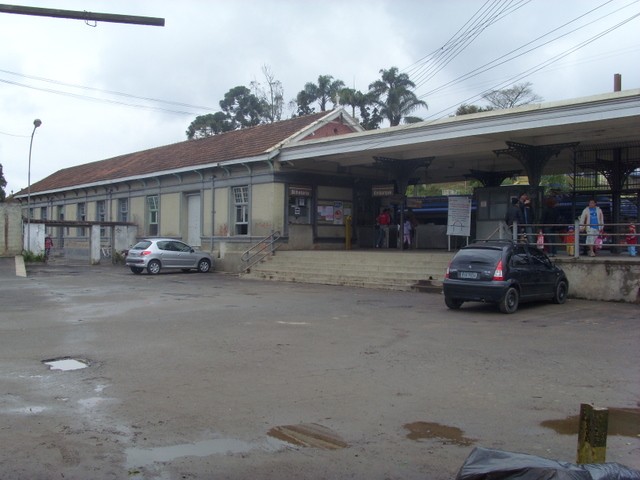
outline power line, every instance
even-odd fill
[[[508,58],[512,54],[565,27],[592,13],[596,10],[603,7],[613,0],[609,1],[548,32],[521,46],[459,77],[429,91],[419,96],[420,99],[451,86],[490,70],[542,47],[597,22],[626,8],[637,2],[637,0],[616,10],[563,34],[512,57]]]
[[[407,69],[413,76],[417,88],[431,79],[463,51],[488,27],[526,4],[531,0],[518,0],[514,5],[514,0],[508,0],[508,4],[503,0],[495,0],[490,6],[488,1],[472,17],[467,23],[468,27],[463,27],[439,49],[424,59],[415,64]]]
[[[53,84],[73,88],[122,97],[177,106],[189,108],[204,111],[215,111],[218,109],[212,107],[195,105],[184,103],[159,99],[151,97],[144,97],[126,93],[111,90],[107,90],[91,87],[67,83],[47,78],[22,74],[6,70],[0,69],[0,73],[3,73],[24,78]],[[48,89],[43,89],[14,82],[6,81],[0,79],[3,82],[49,92],[56,92]],[[102,100],[96,97],[88,97],[86,98]],[[82,99],[82,95],[73,94]],[[129,103],[124,105],[135,106]]]
[[[576,51],[581,49],[633,20],[640,17],[640,12],[628,18],[604,31],[601,32],[569,49],[564,51],[557,55],[531,68],[517,74],[495,86],[480,93],[466,99],[435,114],[431,115],[426,118],[431,118],[439,115],[459,105],[482,98],[491,91],[498,90],[525,78],[528,76],[541,70]]]

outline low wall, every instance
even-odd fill
[[[13,256],[18,255],[23,251],[21,205],[10,203],[0,203],[0,256]]]
[[[569,280],[569,297],[576,298],[603,301],[619,301],[633,303],[640,303],[640,262],[630,258],[603,257],[589,258],[560,258],[555,259],[557,265],[564,270]]]

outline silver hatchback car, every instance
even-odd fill
[[[212,269],[213,260],[210,254],[196,249],[180,241],[167,238],[154,238],[140,241],[128,251],[125,262],[126,266],[130,267],[131,271],[136,274],[140,274],[146,269],[149,274],[157,274],[163,269],[180,269],[187,271],[194,269],[201,273],[207,273]]]

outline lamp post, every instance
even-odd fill
[[[27,251],[30,251],[31,244],[30,243],[30,222],[31,214],[30,209],[31,187],[30,175],[31,171],[31,156],[33,140],[35,131],[42,123],[40,119],[35,119],[33,122],[34,127],[31,136],[29,151],[28,166],[28,179],[27,212],[28,223],[27,234]]]

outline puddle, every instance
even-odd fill
[[[640,408],[609,408],[608,425],[608,435],[613,435],[631,437],[637,438],[640,437]],[[579,414],[562,419],[548,420],[541,422],[541,426],[549,428],[562,435],[577,435],[579,428]]]
[[[69,371],[81,369],[86,368],[89,366],[87,362],[70,358],[63,358],[61,359],[44,360],[43,363],[49,366],[51,370],[56,370]]]
[[[129,469],[150,465],[156,462],[169,462],[181,457],[193,456],[198,457],[203,457],[211,455],[233,454],[244,453],[258,449],[263,449],[269,451],[276,451],[282,447],[282,443],[269,440],[261,443],[254,443],[231,439],[212,439],[199,442],[146,449],[140,448],[129,448],[125,450],[126,460],[126,468]]]
[[[452,427],[430,422],[412,422],[414,423],[405,424],[404,428],[408,430],[407,438],[417,441],[424,439],[438,439],[442,440],[444,444],[453,444],[461,446],[471,446],[476,440],[465,437],[463,431],[456,427]]]
[[[335,450],[348,447],[349,445],[333,431],[321,425],[313,424],[304,424],[281,426],[273,427],[267,434],[272,437],[282,441],[296,446],[318,448],[328,450]]]

